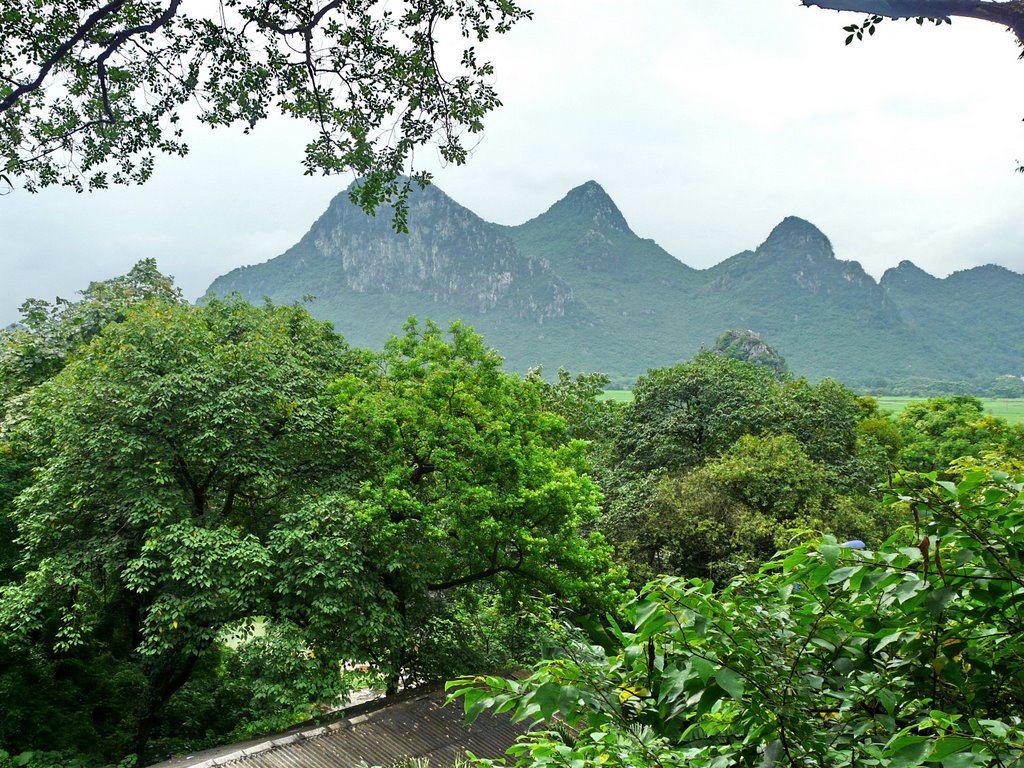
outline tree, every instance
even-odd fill
[[[804,379],[779,380],[769,368],[704,351],[688,363],[651,371],[636,382],[634,402],[625,408],[602,477],[608,501],[601,527],[633,568],[633,576],[644,581],[662,572],[721,577],[762,561],[787,542],[789,528],[815,528],[879,541],[890,528],[886,520],[876,518],[868,492],[884,479],[885,453],[872,436],[857,429],[865,410],[857,397],[844,386],[827,379],[814,386]]]
[[[739,571],[756,569],[777,551],[788,547],[791,528],[804,527],[821,515],[826,488],[826,473],[808,457],[797,440],[790,435],[757,437],[748,435],[742,437],[721,457],[708,461],[705,465],[685,475],[664,477],[652,501],[651,513],[637,537],[636,548],[649,551],[650,573],[708,577],[722,584]]]
[[[949,23],[951,17],[971,18],[992,22],[1006,27],[1016,35],[1018,44],[1024,45],[1024,7],[1015,0],[801,0],[802,6],[869,14],[862,25],[852,25],[846,28],[850,34],[847,39],[848,44],[855,38],[862,39],[865,34],[874,34],[875,27],[885,19],[913,19],[920,23],[928,20],[938,23]]]
[[[1023,477],[983,468],[960,469],[955,481],[938,481],[934,475],[909,476],[886,500],[915,522],[876,551],[846,549],[831,538],[810,542],[783,554],[755,576],[738,578],[719,591],[703,580],[658,579],[627,607],[627,620],[584,635],[567,627],[562,652],[523,681],[481,676],[452,682],[453,697],[461,697],[469,720],[485,710],[511,711],[514,718],[535,726],[511,751],[518,764],[575,767],[661,766],[836,766],[1024,766],[1024,658],[1019,600],[1024,591],[1024,543],[1021,526]]]
[[[298,509],[274,535],[272,547],[277,561],[303,565],[283,572],[277,586],[296,608],[289,617],[328,657],[377,662],[394,690],[403,671],[417,675],[417,634],[445,607],[438,602],[460,588],[487,584],[496,591],[511,614],[525,594],[557,594],[583,612],[608,610],[625,581],[620,570],[612,565],[610,547],[597,535],[585,536],[582,531],[597,518],[601,495],[587,474],[586,443],[568,438],[564,419],[541,408],[541,381],[520,379],[501,370],[501,358],[468,328],[453,324],[449,339],[436,325],[409,322],[402,336],[390,339],[371,374],[345,376],[333,387],[338,441],[348,447],[354,466],[353,483]]]
[[[1024,428],[985,414],[982,401],[972,396],[937,397],[927,401],[910,404],[895,417],[894,421],[901,434],[902,445],[896,462],[901,466],[916,471],[937,471],[959,457],[970,456],[978,461],[987,452],[997,452],[1009,458],[1024,458]]]
[[[837,486],[826,467],[812,460],[796,437],[786,435],[742,436],[725,454],[688,473],[663,477],[654,491],[645,514],[636,516],[632,539],[626,548],[630,557],[642,563],[642,573],[709,578],[721,585],[737,573],[755,571],[778,551],[791,547],[796,531],[815,531],[877,544],[883,541],[896,526],[880,512],[864,488],[855,493]]]
[[[139,260],[126,275],[104,281],[91,283],[78,301],[57,298],[53,304],[39,299],[28,299],[20,308],[22,319],[9,328],[0,330],[0,415],[4,409],[3,402],[15,395],[41,383],[59,372],[73,355],[99,334],[106,325],[124,320],[131,311],[150,301],[179,304],[184,302],[180,290],[173,284],[173,279],[160,273],[154,259]]]
[[[10,442],[32,459],[32,481],[16,498],[10,517],[17,526],[21,553],[18,579],[0,588],[0,639],[24,653],[94,663],[104,658],[133,681],[133,709],[119,714],[131,740],[117,749],[142,752],[166,701],[189,680],[198,661],[230,625],[269,613],[275,570],[266,541],[275,524],[306,495],[310,483],[345,470],[346,452],[332,437],[332,410],[322,397],[328,382],[360,364],[330,326],[293,307],[256,307],[234,299],[195,307],[152,300],[107,326],[57,374],[27,394],[11,428]]]
[[[577,374],[574,378],[567,370],[559,369],[555,381],[549,382],[544,379],[540,367],[528,372],[528,379],[540,389],[541,400],[544,408],[563,417],[570,435],[575,439],[587,440],[596,451],[607,448],[623,408],[623,403],[600,397],[611,379],[605,374],[599,373]]]
[[[416,678],[464,671],[458,654],[439,654],[432,627],[456,637],[478,616],[517,616],[520,600],[555,593],[584,612],[606,610],[622,596],[623,579],[601,537],[582,532],[597,516],[601,495],[587,474],[586,443],[569,439],[563,418],[542,408],[540,384],[502,372],[500,358],[469,330],[455,325],[450,340],[436,327],[411,324],[378,355],[350,349],[332,328],[298,307],[254,307],[236,297],[197,306],[150,299],[104,327],[51,377],[22,394],[0,447],[0,502],[16,528],[17,561],[0,585],[0,660],[11,670],[0,675],[0,707],[18,711],[18,724],[47,721],[19,704],[17,692],[31,685],[43,691],[63,673],[81,706],[109,713],[92,740],[108,758],[138,752],[167,724],[167,707],[179,712],[189,685],[216,665],[226,637],[248,638],[255,618],[263,619],[267,637],[245,641],[235,660],[255,699],[268,705],[316,704],[338,694],[340,661],[373,662],[395,689],[402,674]],[[522,637],[520,621],[474,630],[491,640],[475,658],[488,658],[486,649]]]
[[[29,191],[58,183],[82,190],[145,181],[153,172],[155,152],[182,155],[188,151],[181,126],[191,115],[213,127],[242,123],[247,133],[273,111],[312,123],[314,136],[305,148],[306,174],[352,171],[364,178],[351,194],[368,210],[384,199],[398,198],[399,211],[410,184],[400,179],[415,148],[434,143],[445,161],[460,164],[467,158],[463,134],[480,132],[484,115],[501,104],[491,84],[492,66],[478,60],[474,45],[531,14],[507,0],[430,0],[389,5],[371,0],[277,2],[234,0],[195,7],[177,0],[90,0],[72,5],[11,0],[0,15],[0,130],[5,176],[22,180]],[[460,55],[450,55],[438,40],[445,32],[468,40]]]
[[[772,371],[747,362],[721,357],[709,351],[702,351],[692,361],[667,368],[652,370],[637,380],[634,389],[634,401],[624,414],[617,436],[615,452],[617,460],[633,471],[676,470],[697,466],[707,458],[719,455],[726,450],[743,434],[760,434],[772,420],[778,404],[778,383]]]

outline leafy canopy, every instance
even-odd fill
[[[481,132],[483,115],[501,104],[492,86],[493,66],[479,60],[474,46],[531,14],[507,0],[432,0],[391,4],[367,0],[276,2],[238,0],[198,5],[175,0],[83,0],[71,4],[10,0],[0,15],[0,144],[3,148],[3,174],[33,190],[57,183],[80,190],[146,181],[153,171],[156,153],[185,155],[184,126],[192,116],[212,127],[242,124],[247,133],[274,111],[309,123],[312,129],[303,160],[307,174],[352,171],[364,178],[352,197],[369,210],[382,200],[398,198],[400,212],[410,184],[400,179],[417,147],[434,144],[446,162],[463,163],[467,153],[463,135]],[[460,36],[464,39],[460,55],[441,39]]]
[[[598,642],[569,633],[563,656],[542,664],[524,682],[484,676],[451,683],[471,720],[487,707],[535,724],[535,729],[511,750],[519,766],[547,766],[825,766],[1024,766],[1024,661],[1019,604],[1024,594],[1024,477],[983,468],[960,470],[955,483],[928,475],[912,476],[886,500],[916,521],[876,551],[847,550],[828,537],[789,550],[755,576],[738,578],[718,592],[707,581],[666,578],[651,583],[627,608],[627,624],[610,623]]]
[[[597,518],[601,495],[588,475],[584,443],[568,439],[563,419],[541,408],[539,383],[504,373],[500,358],[468,329],[455,323],[448,339],[436,325],[408,323],[403,336],[392,338],[370,372],[345,375],[332,388],[336,434],[353,459],[352,484],[301,506],[274,534],[273,545],[278,561],[304,564],[283,573],[277,588],[295,602],[313,635],[329,645],[333,657],[374,660],[396,678],[400,670],[416,666],[414,638],[438,607],[434,598],[440,593],[488,581],[510,605],[529,593],[558,594],[585,610],[609,608],[621,588],[622,574],[611,564],[610,549],[599,536],[584,537],[580,532]]]
[[[126,275],[104,281],[91,283],[77,301],[59,298],[52,303],[38,299],[28,299],[20,306],[21,320],[11,327],[0,330],[0,403],[20,392],[41,383],[59,372],[73,355],[95,337],[107,324],[124,320],[130,311],[151,300],[172,303],[183,303],[181,293],[170,278],[160,273],[154,259],[139,260]]]
[[[822,530],[879,543],[891,530],[884,516],[875,515],[869,492],[884,476],[885,452],[873,435],[857,429],[866,407],[848,388],[827,379],[814,386],[804,379],[781,379],[765,367],[705,350],[688,363],[651,371],[637,382],[634,401],[624,408],[601,459],[600,476],[609,501],[601,525],[641,583],[659,573],[722,578],[762,562],[790,541],[792,528]]]
[[[622,579],[601,536],[582,533],[597,517],[601,495],[589,476],[585,443],[569,438],[563,418],[543,408],[541,384],[504,373],[500,358],[467,328],[410,325],[379,354],[350,349],[339,335],[298,307],[253,306],[237,298],[191,306],[170,295],[124,296],[108,284],[116,300],[45,308],[37,322],[12,332],[11,370],[25,370],[0,437],[0,523],[11,544],[0,551],[0,708],[17,706],[19,726],[0,732],[3,744],[55,744],[43,728],[20,729],[49,719],[18,704],[20,690],[73,691],[71,698],[115,715],[95,722],[89,737],[103,756],[144,755],[155,734],[175,744],[171,719],[233,668],[246,679],[226,699],[246,690],[261,707],[287,712],[333,698],[344,687],[339,662],[372,662],[395,688],[403,671],[413,679],[462,672],[473,659],[510,659],[503,646],[535,647],[525,639],[518,603],[555,593],[584,610],[606,610],[621,598]],[[445,654],[424,636],[435,630],[458,638],[478,616],[507,615],[472,655]],[[228,637],[242,644],[230,665],[220,660]],[[66,723],[89,734],[88,720],[74,707]],[[34,359],[17,353],[35,348],[54,351]],[[257,618],[266,634],[251,638]]]
[[[57,374],[27,393],[11,424],[10,445],[34,467],[30,479],[7,516],[18,528],[18,577],[0,588],[0,635],[13,646],[57,658],[70,655],[110,657],[145,681],[136,687],[137,748],[142,745],[155,712],[188,679],[198,658],[217,642],[226,626],[268,612],[274,570],[264,539],[282,513],[306,494],[306,483],[344,468],[344,455],[331,436],[332,411],[320,398],[328,381],[350,369],[353,356],[332,329],[297,308],[254,307],[242,301],[213,302],[201,307],[153,300],[128,313],[123,322],[109,324]]]
[[[978,398],[967,396],[933,398],[924,402],[912,403],[894,417],[894,421],[900,432],[901,446],[898,456],[899,463],[909,469],[921,471],[936,470],[944,467],[957,458],[970,455],[979,460],[984,453],[993,451],[1005,456],[1024,458],[1024,429],[1019,425],[1009,425],[1004,420],[984,414],[984,405]]]

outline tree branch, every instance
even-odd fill
[[[491,568],[447,581],[438,583],[428,584],[427,589],[434,591],[438,591],[448,589],[488,578],[503,572],[512,572],[517,570],[520,564],[499,566]]]
[[[800,0],[804,7],[817,7],[829,10],[858,12],[892,19],[965,17],[982,20],[1004,25],[1013,32],[1024,46],[1024,6],[1014,0],[997,1],[993,0]]]
[[[176,15],[182,0],[171,0],[170,4],[166,10],[151,23],[137,26],[123,30],[114,36],[106,46],[103,52],[96,60],[97,65],[104,64],[109,57],[126,42],[133,37],[140,34],[153,34],[170,22],[172,18]]]
[[[271,23],[266,18],[257,21],[257,25],[283,36],[300,35],[305,36],[315,29],[327,14],[345,5],[345,0],[332,0],[314,14],[307,24],[286,28]],[[270,2],[265,2],[262,9],[264,14],[268,14],[270,9]]]
[[[111,0],[113,1],[98,9],[85,20],[75,34],[57,48],[53,55],[44,61],[35,79],[16,88],[0,102],[0,114],[11,107],[22,97],[38,89],[43,83],[53,67],[63,59],[74,47],[85,39],[100,23],[104,18],[118,11],[125,4],[126,0]]]
[[[516,543],[518,559],[514,564],[510,564],[498,566],[496,565],[481,571],[447,581],[427,585],[427,589],[434,591],[443,590],[485,579],[503,572],[518,572],[524,563],[525,554],[520,544]],[[496,561],[492,558],[492,563]]]
[[[72,36],[58,47],[51,56],[44,60],[35,78],[31,81],[20,85],[0,101],[0,114],[15,105],[21,97],[40,89],[53,68],[69,55],[74,47],[85,40],[106,18],[111,16],[121,9],[128,0],[113,0],[97,10],[86,19]],[[172,0],[167,9],[151,23],[128,28],[116,34],[106,45],[103,51],[95,60],[104,110],[109,120],[114,119],[109,101],[106,77],[106,60],[128,40],[137,35],[154,33],[164,26],[177,14],[181,0]]]

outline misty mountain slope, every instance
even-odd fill
[[[706,270],[693,270],[654,243],[635,234],[611,198],[595,181],[575,187],[543,213],[519,226],[500,226],[483,220],[433,186],[411,194],[408,236],[394,233],[388,209],[370,218],[340,194],[295,247],[263,264],[234,270],[211,284],[211,295],[238,291],[248,298],[292,302],[314,293],[311,312],[330,321],[354,344],[378,346],[412,314],[446,324],[457,318],[473,326],[504,355],[509,368],[522,371],[533,366],[605,371],[622,385],[648,369],[688,358],[728,328],[756,330],[785,356],[792,370],[815,379],[830,375],[854,386],[883,389],[903,380],[989,382],[999,374],[1024,372],[1024,277],[998,267],[982,267],[939,280],[904,262],[877,283],[855,262],[838,260],[826,235],[804,219],[787,216],[755,250],[741,252]]]
[[[525,254],[545,260],[571,287],[584,309],[592,340],[605,348],[604,368],[617,372],[627,371],[630,378],[652,366],[666,365],[689,357],[703,344],[711,343],[722,329],[707,321],[702,305],[695,304],[697,292],[703,282],[702,273],[674,258],[652,240],[641,238],[632,231],[618,207],[597,182],[589,181],[573,189],[537,217],[506,230]]]
[[[545,260],[557,274],[573,287],[575,294],[599,324],[616,320],[669,322],[679,297],[692,294],[699,280],[699,273],[672,256],[651,240],[641,238],[632,231],[614,202],[596,182],[590,181],[570,191],[542,214],[522,224],[506,230],[524,254]]]
[[[957,367],[956,361],[904,322],[898,308],[881,287],[856,262],[837,259],[828,238],[811,223],[793,216],[785,218],[756,250],[743,252],[706,270],[708,280],[703,291],[709,316],[714,316],[720,326],[755,329],[784,351],[791,368],[800,371],[820,369],[823,361],[831,357],[830,369],[839,377],[850,381],[875,375],[927,376],[939,365]]]
[[[499,227],[484,221],[433,186],[411,197],[408,235],[393,231],[391,210],[386,208],[371,218],[350,202],[347,193],[339,194],[300,242],[281,255],[261,265],[239,268],[215,280],[208,292],[222,295],[237,290],[252,301],[267,296],[278,302],[296,301],[309,294],[316,296],[318,310],[352,332],[352,340],[382,340],[410,314],[483,316],[495,312],[531,325],[579,313],[572,289],[539,260],[524,256]],[[382,327],[380,333],[365,334],[360,328],[369,322]]]
[[[972,366],[983,365],[997,375],[1022,375],[1024,366],[1021,354],[1021,341],[1024,337],[1024,276],[999,266],[990,264],[956,272],[943,279],[933,277],[908,261],[903,261],[898,266],[885,271],[879,285],[898,308],[907,324],[924,336],[936,339],[938,343],[964,358]]]

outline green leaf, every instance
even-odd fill
[[[978,723],[985,727],[992,734],[1001,739],[1006,737],[1008,733],[1008,727],[1004,722],[993,719],[979,719]]]
[[[830,566],[834,567],[838,561],[842,548],[836,544],[823,544],[819,547],[826,563]]]
[[[690,663],[697,672],[702,681],[706,683],[715,673],[716,665],[710,661],[702,657],[696,656],[690,656]]]
[[[986,766],[990,764],[991,760],[991,756],[985,753],[973,753],[964,751],[952,754],[944,758],[941,762],[942,768],[975,768],[978,766]]]
[[[932,750],[933,743],[928,737],[920,736],[904,736],[896,739],[888,745],[886,752],[888,756],[885,761],[886,768],[909,768],[920,765],[924,762],[927,756]]]
[[[830,585],[846,581],[850,577],[862,570],[862,566],[848,566],[846,567],[835,569],[826,581],[826,584]]]
[[[938,618],[942,613],[953,598],[959,594],[959,589],[952,587],[929,590],[926,600],[929,610],[933,617]]]
[[[945,736],[940,738],[936,741],[932,751],[928,758],[928,762],[941,761],[945,761],[950,755],[970,749],[977,742],[973,739],[954,736]]]
[[[885,634],[874,647],[875,653],[879,652],[890,644],[899,640],[903,634],[902,631],[897,630],[897,631]]]
[[[744,692],[744,680],[740,674],[727,667],[722,667],[715,672],[715,681],[733,698],[737,700],[741,700]]]
[[[552,682],[547,682],[540,686],[530,697],[530,702],[538,706],[541,716],[545,719],[550,719],[559,709],[562,698],[562,687],[556,683]]]

